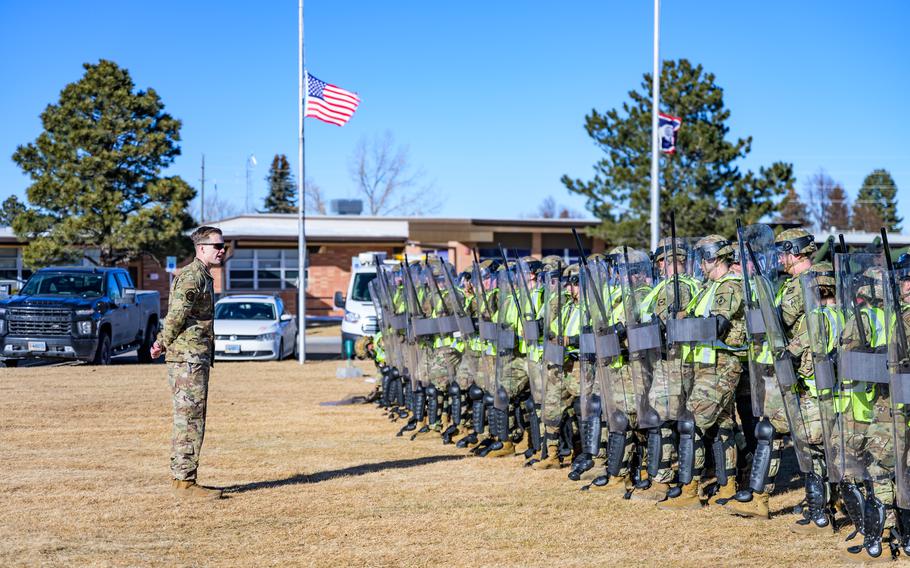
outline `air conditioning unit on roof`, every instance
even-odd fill
[[[360,215],[363,210],[363,202],[359,199],[334,199],[330,201],[330,210],[333,214],[340,215]]]

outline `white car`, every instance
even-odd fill
[[[215,360],[280,360],[296,353],[297,341],[297,325],[294,317],[285,312],[282,300],[274,295],[231,295],[220,299],[215,306],[214,330],[215,334]]]

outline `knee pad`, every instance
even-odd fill
[[[658,475],[663,457],[662,453],[663,445],[663,439],[661,433],[660,428],[649,428],[647,438],[647,471],[650,479],[654,479]]]
[[[678,452],[679,470],[678,474],[679,480],[682,484],[687,484],[692,481],[694,473],[694,441],[696,430],[694,420],[688,418],[679,420],[677,426],[677,430],[679,434],[679,443]]]
[[[484,396],[484,391],[480,387],[473,383],[468,389],[468,396],[473,400],[482,400]]]
[[[449,396],[453,398],[461,396],[462,391],[460,387],[457,383],[453,382],[448,385],[448,392]]]
[[[729,469],[726,460],[726,450],[734,444],[733,435],[733,430],[723,428],[719,428],[712,444],[712,448],[715,464],[715,473],[718,485],[723,486],[727,485],[730,475],[735,474],[735,463],[731,464]]]

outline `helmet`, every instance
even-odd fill
[[[597,262],[602,261],[606,258],[605,257],[602,253],[592,253],[587,256],[587,261],[590,262]]]
[[[733,243],[722,236],[714,234],[702,238],[696,243],[695,248],[696,252],[705,260],[713,260],[717,258],[732,258],[734,253]]]
[[[485,259],[479,263],[479,268],[482,270],[496,271],[498,267],[498,262],[494,259]]]
[[[543,267],[543,263],[533,257],[529,256],[525,256],[520,259],[528,268],[532,272],[539,272]]]
[[[567,279],[571,283],[577,283],[579,276],[579,265],[574,263],[566,267],[563,271],[562,276]]]
[[[541,259],[541,263],[545,265],[554,265],[562,261],[563,257],[556,255],[547,255]]]
[[[617,246],[610,250],[607,258],[618,264],[626,264],[626,256],[630,264],[645,262],[649,261],[649,255],[637,249],[626,246]]]
[[[835,287],[836,284],[833,265],[829,262],[821,262],[811,266],[809,270],[815,278],[815,280],[819,286]]]
[[[870,267],[860,275],[856,276],[857,281],[859,285],[856,291],[856,295],[873,301],[883,301],[884,296],[883,277],[882,269],[878,267]]]
[[[811,254],[817,251],[817,247],[813,235],[803,229],[794,228],[785,230],[778,235],[775,240],[775,245],[779,253],[802,254]]]
[[[664,238],[658,242],[658,244],[653,253],[653,261],[657,262],[664,259],[672,255],[674,249],[673,244],[673,239],[669,238]],[[681,239],[676,239],[675,250],[678,259],[683,259],[687,257],[689,252],[684,243]]]

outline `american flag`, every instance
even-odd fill
[[[359,97],[354,93],[320,80],[307,72],[307,94],[305,98],[305,116],[315,118],[342,127],[352,116],[360,103]]]

